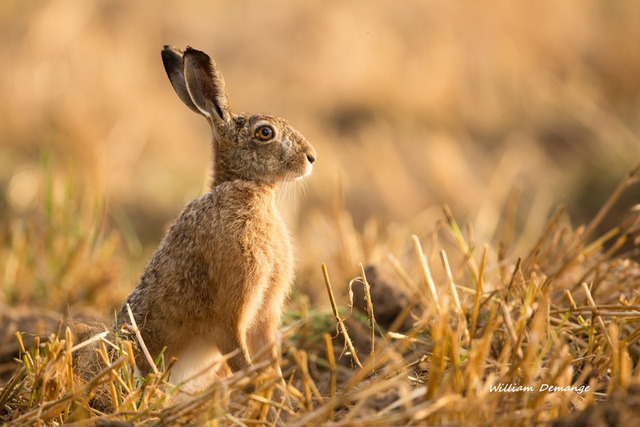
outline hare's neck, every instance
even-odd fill
[[[228,173],[223,172],[223,168],[218,165],[219,159],[216,157],[214,157],[213,164],[214,164],[212,178],[210,187],[212,189],[221,184],[234,181],[238,178]]]
[[[256,208],[259,210],[270,209],[275,206],[275,197],[276,187],[272,184],[253,181],[237,180],[223,182],[215,186],[215,190],[223,194],[230,200],[241,201],[244,206],[250,208]]]
[[[257,180],[248,179],[239,175],[238,173],[218,167],[214,161],[214,167],[210,186],[211,190],[220,185],[230,183],[241,184],[247,186],[254,186],[257,191],[263,191],[267,192],[267,190],[272,191],[276,184]]]

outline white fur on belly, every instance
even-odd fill
[[[217,377],[217,373],[222,365],[216,362],[222,359],[221,353],[215,345],[208,343],[198,342],[191,345],[177,356],[178,360],[174,366],[170,375],[169,380],[172,384],[177,385],[185,382],[181,388],[184,392],[194,393],[204,389],[215,381]]]

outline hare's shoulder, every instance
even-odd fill
[[[174,240],[178,240],[185,243],[189,242],[189,237],[196,237],[206,231],[209,227],[216,214],[216,198],[214,194],[208,193],[190,202],[185,206],[168,231],[165,239]]]

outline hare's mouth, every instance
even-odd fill
[[[305,169],[304,171],[298,179],[300,179],[304,178],[308,176],[312,173],[313,168],[312,161],[308,161],[306,162],[305,163]]]
[[[311,175],[313,168],[311,164],[307,163],[306,164],[303,172],[298,174],[293,174],[285,178],[285,181],[299,181],[303,180],[309,176]]]
[[[313,170],[312,162],[316,159],[312,156],[307,155],[307,156],[303,162],[298,163],[283,177],[283,181],[287,182],[298,181],[302,180],[307,177],[310,176]]]

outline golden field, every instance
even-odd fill
[[[3,421],[77,422],[91,415],[85,396],[61,375],[55,393],[43,392],[37,372],[64,359],[72,364],[71,335],[52,339],[38,366],[34,352],[17,367],[11,357],[18,347],[13,332],[43,332],[42,322],[23,322],[29,315],[99,317],[107,323],[134,285],[146,261],[183,205],[205,191],[209,174],[209,130],[204,120],[184,107],[171,88],[160,59],[162,45],[192,46],[210,53],[223,72],[235,111],[272,113],[287,118],[319,152],[313,175],[303,183],[288,186],[280,204],[297,244],[298,273],[285,328],[285,359],[296,368],[291,386],[299,411],[288,418],[292,424],[451,424],[550,421],[627,391],[638,375],[639,194],[632,169],[640,160],[640,5],[630,1],[463,2],[244,2],[68,1],[24,2],[15,0],[0,3],[1,66],[0,71],[0,280],[6,315],[1,370],[10,381],[0,394]],[[335,363],[355,379],[332,389],[322,372],[332,366],[327,348],[316,346],[322,333],[334,333],[331,318],[321,263],[326,264],[341,312],[346,313],[349,280],[362,276],[359,264],[389,271],[393,287],[402,288],[416,304],[409,332],[376,328],[376,358],[360,354],[364,368],[352,368],[347,354]],[[162,400],[131,404],[136,382],[130,377],[114,418],[163,423],[210,420],[224,424],[265,418],[261,408],[238,404],[230,415],[203,401],[180,412],[166,401],[161,378],[149,380]],[[591,384],[591,394],[500,394],[487,391],[498,383],[539,384]],[[386,405],[368,404],[376,395],[365,389],[392,396]],[[128,375],[123,361],[108,375]],[[449,284],[454,282],[460,294],[459,306]],[[441,251],[453,270],[449,279]],[[420,241],[425,257],[415,254]],[[425,265],[435,282],[431,289]]]

